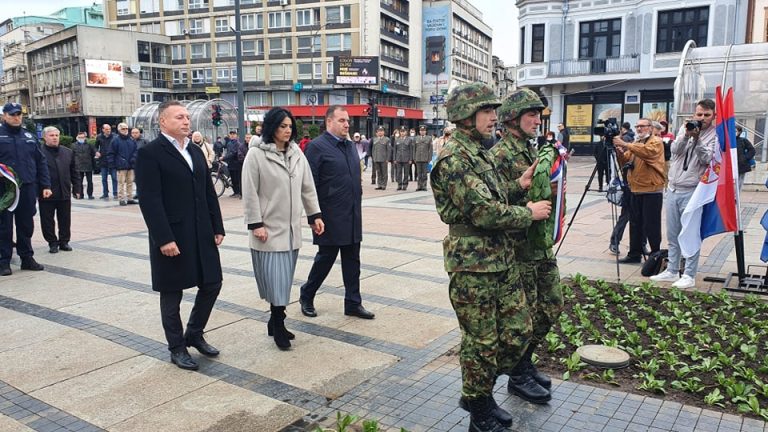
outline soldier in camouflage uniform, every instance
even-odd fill
[[[443,243],[445,267],[449,275],[449,295],[458,319],[462,335],[460,358],[462,373],[462,405],[471,412],[470,432],[502,432],[513,422],[511,416],[497,405],[492,396],[492,390],[497,377],[514,369],[527,346],[532,330],[531,321],[512,248],[507,243],[506,231],[526,229],[533,220],[547,219],[552,206],[548,201],[527,204],[527,208],[508,204],[507,189],[498,174],[491,154],[482,148],[481,140],[493,132],[496,121],[495,108],[501,104],[491,88],[481,82],[459,86],[451,92],[446,103],[448,120],[457,124],[457,128],[438,156],[431,175],[431,183],[437,210],[443,222],[449,224],[449,232]],[[530,186],[531,170],[517,182],[523,188]]]
[[[427,131],[425,126],[420,126],[419,131],[419,136],[416,137],[414,141],[414,162],[416,166],[417,191],[427,191],[427,165],[432,157],[432,138],[427,135]]]
[[[397,190],[407,190],[409,180],[408,173],[409,165],[413,158],[413,150],[411,138],[401,133],[399,137],[396,138],[393,144],[394,146],[394,154],[395,178],[398,184]]]
[[[552,234],[542,227],[545,221],[538,221],[523,235],[514,231],[508,232],[515,255],[520,264],[522,280],[532,313],[533,325],[533,337],[518,366],[510,375],[508,390],[532,403],[544,403],[551,399],[551,379],[537,370],[531,360],[532,354],[557,320],[563,308],[563,297],[560,285],[559,269],[552,248],[553,243]],[[492,150],[500,174],[511,187],[509,199],[515,203],[523,206],[528,199],[552,199],[549,176],[554,148],[542,149],[533,180],[534,187],[527,192],[516,186],[518,178],[533,165],[538,156],[529,144],[529,139],[535,138],[537,129],[541,124],[540,115],[545,106],[537,94],[528,89],[519,89],[508,97],[498,110],[499,120],[505,127],[504,136]],[[543,187],[549,190],[537,191]]]

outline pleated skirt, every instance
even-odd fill
[[[290,294],[294,276],[298,254],[299,250],[272,252],[259,251],[251,249],[252,263],[259,293],[261,298],[276,306],[285,306],[289,304],[290,300]]]

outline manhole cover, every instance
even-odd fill
[[[578,348],[577,351],[583,361],[589,364],[600,367],[613,369],[626,367],[629,363],[630,357],[628,353],[620,349],[603,345],[585,345]]]

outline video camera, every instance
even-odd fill
[[[605,142],[608,146],[611,143],[614,137],[620,135],[620,129],[616,118],[612,117],[606,120],[600,119],[597,121],[597,125],[593,129],[593,133],[602,137],[605,138]]]
[[[690,120],[685,123],[685,127],[687,131],[695,131],[693,130],[701,129],[703,124],[700,120]]]

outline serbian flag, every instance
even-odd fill
[[[736,138],[733,99],[733,91],[730,87],[724,99],[719,85],[716,94],[716,129],[719,145],[714,151],[712,160],[702,176],[681,217],[682,229],[678,237],[682,256],[688,258],[699,252],[703,239],[720,233],[738,230],[737,209],[737,201],[735,189],[735,181],[737,170]]]
[[[567,153],[567,149],[558,143],[556,147],[558,154],[554,162],[550,171],[550,182],[557,184],[557,195],[554,204],[554,213],[553,244],[561,241],[565,226],[565,183],[567,168],[565,157]]]

